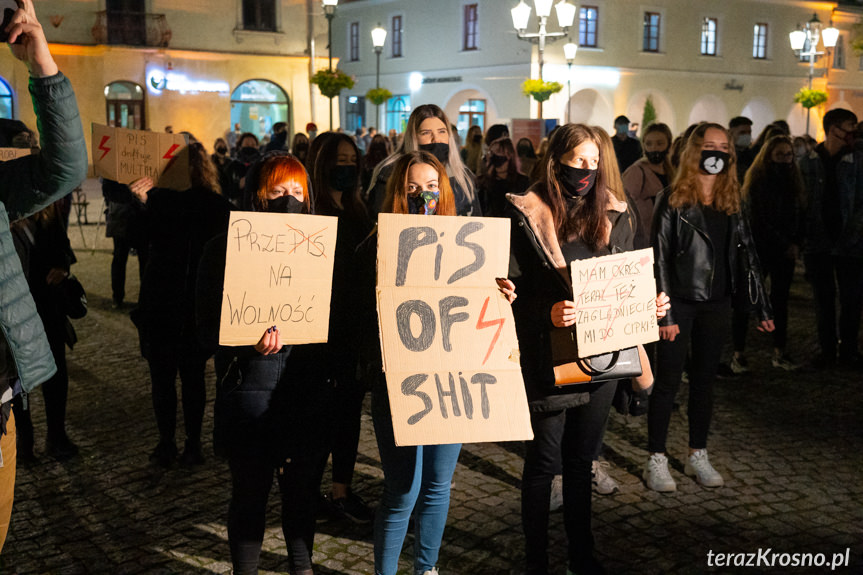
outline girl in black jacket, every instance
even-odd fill
[[[511,140],[507,138],[499,138],[490,144],[482,164],[483,168],[479,175],[478,182],[478,193],[483,215],[490,217],[504,217],[507,204],[506,195],[510,193],[522,195],[528,187],[529,183],[527,176],[520,172],[518,158]]]
[[[748,223],[741,213],[741,202],[736,173],[734,148],[725,129],[721,125],[704,123],[697,127],[687,141],[673,185],[657,197],[652,230],[658,288],[671,296],[672,309],[661,322],[656,364],[657,375],[648,415],[648,449],[651,454],[643,474],[648,488],[658,491],[674,491],[677,485],[669,473],[666,453],[666,438],[673,405],[690,345],[691,359],[689,370],[689,451],[684,471],[706,487],[723,486],[724,480],[708,461],[706,445],[712,411],[712,390],[723,342],[727,336],[731,314],[731,295],[737,290],[751,290],[760,318],[759,330],[773,331],[772,313],[764,295],[757,255],[750,237]]]
[[[591,467],[616,387],[615,381],[556,388],[550,342],[552,329],[574,326],[576,319],[569,268],[571,261],[631,250],[636,223],[620,189],[611,188],[610,183],[619,180],[613,155],[600,153],[602,139],[596,128],[570,123],[558,129],[552,137],[542,165],[540,181],[523,195],[509,195],[512,232],[510,278],[514,283],[517,295],[513,307],[534,437],[528,444],[522,482],[522,520],[526,541],[527,573],[544,574],[549,571],[547,558],[549,506],[552,480],[562,462],[565,525],[568,539],[568,567],[575,574],[604,572],[593,556],[593,538],[591,532]],[[663,316],[667,307],[664,293],[657,297],[657,317]]]
[[[206,349],[215,350],[217,394],[214,410],[214,443],[216,451],[227,456],[231,474],[231,500],[228,512],[228,535],[234,574],[256,574],[266,523],[266,507],[275,472],[280,489],[282,504],[281,517],[291,575],[313,575],[312,555],[319,487],[329,450],[333,395],[333,384],[320,358],[322,353],[318,345],[282,346],[281,331],[289,326],[269,326],[255,346],[219,347],[219,328],[226,253],[226,237],[225,233],[210,241],[205,248],[198,276],[197,318],[198,335]],[[305,170],[296,158],[283,152],[271,152],[248,170],[245,195],[252,210],[285,213],[307,213],[311,211],[310,188]]]

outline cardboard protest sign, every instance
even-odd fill
[[[654,341],[659,338],[655,304],[656,288],[653,271],[653,250],[648,248],[589,259],[573,261],[571,267],[574,301],[577,311],[575,328],[579,357],[588,357]]]
[[[508,219],[379,214],[377,288],[379,328],[396,445],[422,445],[531,439],[532,434],[525,390],[519,363],[518,346],[511,306],[497,288],[495,277],[506,277],[508,271],[510,223]]]
[[[27,156],[31,154],[31,148],[0,148],[0,162],[12,160],[16,159],[20,157]]]
[[[186,136],[182,134],[172,134],[110,127],[93,123],[92,128],[92,156],[96,175],[127,184],[148,176],[155,182],[157,187],[184,190],[190,188],[188,150]]]
[[[228,229],[225,277],[223,291],[219,342],[225,346],[255,345],[266,329],[274,325],[279,326],[283,345],[327,342],[334,254],[338,221],[336,217],[293,214],[232,212]]]

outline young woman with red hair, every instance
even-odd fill
[[[234,574],[256,573],[265,528],[268,497],[276,473],[282,500],[282,527],[287,547],[290,573],[294,575],[313,575],[312,556],[318,491],[328,452],[327,406],[332,402],[333,385],[323,375],[323,366],[307,359],[315,356],[314,345],[292,346],[282,344],[281,333],[287,326],[274,325],[267,328],[256,345],[241,347],[218,347],[220,311],[225,262],[226,238],[224,233],[207,244],[199,273],[197,310],[198,334],[208,348],[215,350],[217,394],[214,410],[214,448],[227,456],[231,474],[232,492],[228,515],[228,535]],[[311,192],[306,172],[299,160],[285,153],[272,152],[249,170],[246,185],[246,202],[252,211],[284,213],[309,213]]]

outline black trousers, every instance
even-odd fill
[[[47,438],[49,442],[62,440],[66,434],[65,430],[66,408],[69,383],[66,360],[66,353],[64,336],[57,325],[47,331],[49,344],[57,367],[57,373],[42,384],[41,388],[45,406],[46,416]],[[15,400],[13,404],[19,449],[25,449],[32,450],[34,443],[34,431],[29,404],[25,407],[22,402]]]
[[[665,453],[667,434],[674,402],[681,380],[682,373],[691,343],[691,353],[689,367],[689,447],[693,449],[705,448],[712,415],[713,387],[724,341],[727,337],[731,314],[730,298],[711,302],[693,302],[672,298],[671,303],[674,318],[680,330],[674,341],[660,340],[657,346],[655,384],[649,404],[648,419],[648,450],[652,453]]]
[[[334,434],[332,452],[332,482],[347,485],[351,484],[357,457],[361,426],[361,412],[366,390],[362,382],[357,381],[352,369],[342,369],[336,378],[337,383],[335,396],[336,408],[338,415],[333,422],[334,428]]]
[[[522,523],[526,544],[526,567],[529,574],[544,574],[548,572],[548,539],[549,501],[553,476],[562,468],[563,480],[564,517],[568,541],[568,558],[570,569],[577,570],[581,562],[592,556],[593,542],[591,531],[591,467],[597,447],[602,435],[616,387],[616,381],[597,384],[584,384],[582,391],[590,391],[590,403],[564,410],[530,413],[534,437],[527,445],[522,481]]]
[[[837,345],[840,357],[852,357],[858,353],[858,336],[863,308],[863,258],[855,257],[834,256],[823,254],[805,254],[804,259],[806,277],[813,287],[819,342],[822,354],[830,358],[836,357]],[[837,340],[836,300],[837,287],[839,299],[838,343]]]
[[[762,270],[765,278],[770,277],[770,295],[771,305],[773,309],[775,329],[772,335],[775,349],[784,350],[787,344],[788,326],[788,308],[789,296],[795,268],[795,261],[787,258],[761,258]],[[733,313],[732,328],[732,334],[734,350],[740,352],[744,351],[750,315],[749,309],[735,309]]]
[[[189,443],[200,443],[202,425],[206,400],[205,367],[208,358],[205,353],[191,346],[185,347],[173,347],[161,345],[156,341],[152,341],[150,347],[148,360],[151,374],[153,407],[161,442],[174,443],[175,439],[177,418],[177,400],[176,379],[179,372],[181,383],[182,404],[186,438]]]
[[[125,296],[126,267],[129,254],[132,249],[136,249],[138,254],[139,274],[139,278],[143,277],[148,257],[148,245],[144,242],[135,242],[125,237],[113,237],[113,256],[111,266],[111,276],[112,298],[115,303],[120,303],[124,301]]]

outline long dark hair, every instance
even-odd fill
[[[340,211],[330,192],[329,181],[330,175],[336,167],[338,159],[338,149],[341,143],[346,142],[350,145],[356,157],[357,179],[353,189],[342,193],[341,202],[345,212],[361,219],[367,218],[365,207],[360,197],[360,154],[356,144],[351,137],[342,133],[331,133],[317,151],[314,161],[314,165],[310,171],[310,176],[312,187],[316,192],[314,199],[314,213],[322,215],[338,215]]]
[[[566,201],[562,195],[560,182],[561,158],[568,152],[585,142],[593,142],[601,151],[601,141],[591,128],[582,124],[567,124],[558,128],[551,137],[543,162],[538,182],[533,189],[550,208],[559,241],[563,242],[580,241],[593,250],[606,246],[608,221],[607,213],[609,198],[608,185],[613,167],[606,154],[600,153],[595,186],[593,191],[585,196]]]
[[[520,168],[519,160],[511,139],[507,137],[502,137],[492,142],[489,146],[488,151],[483,160],[483,167],[478,179],[478,187],[482,187],[495,178],[495,168],[490,161],[492,155],[504,156],[508,159],[506,181],[512,181],[518,176]]]
[[[189,145],[189,157],[190,179],[193,186],[202,187],[217,193],[221,194],[222,192],[219,180],[219,175],[216,167],[202,144],[196,142]]]
[[[745,176],[742,188],[742,195],[745,199],[754,187],[769,186],[771,182],[769,168],[775,164],[772,158],[774,150],[781,145],[789,145],[793,153],[793,141],[789,136],[777,135],[767,140],[763,147],[761,148]],[[791,176],[790,182],[783,182],[783,186],[790,183],[791,190],[778,190],[783,193],[791,193],[798,201],[802,201],[804,197],[804,182],[799,167],[792,159]]]

